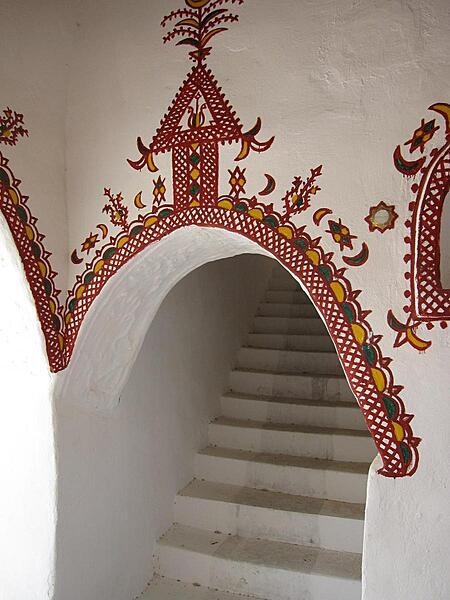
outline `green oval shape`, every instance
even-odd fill
[[[116,253],[116,249],[114,248],[109,248],[104,252],[103,257],[104,260],[109,260]]]
[[[388,415],[390,419],[394,419],[397,415],[398,411],[398,408],[396,402],[392,399],[386,396],[383,397],[383,402],[385,406]]]
[[[241,202],[239,202],[233,207],[240,212],[248,212],[248,207],[245,203]]]
[[[77,301],[74,297],[69,303],[69,309],[72,313],[75,309],[77,304]]]
[[[411,462],[412,457],[412,453],[409,447],[403,441],[400,445],[401,450],[403,457],[404,460],[407,465]]]
[[[27,213],[24,208],[20,205],[18,205],[15,207],[19,218],[22,222],[27,223],[28,219],[28,217]]]
[[[157,216],[161,219],[163,219],[170,215],[173,211],[170,209],[164,209],[160,212],[159,212]]]
[[[367,344],[363,344],[362,348],[364,352],[366,358],[370,366],[374,366],[376,362],[376,354],[375,350],[372,346]]]
[[[303,238],[300,238],[294,241],[295,246],[296,245],[303,251],[304,251],[308,249],[308,245],[307,241]]]
[[[332,281],[333,277],[332,271],[330,267],[327,265],[320,265],[319,267],[319,271],[323,274],[327,282],[329,283]]]
[[[144,228],[142,225],[138,225],[134,227],[133,228],[130,232],[130,237],[134,237],[140,233]]]
[[[278,226],[278,222],[276,218],[272,215],[267,215],[269,216],[264,217],[263,222],[267,224],[271,227],[274,228]]]
[[[44,288],[47,296],[49,297],[52,295],[53,291],[53,285],[50,279],[45,278],[43,281]]]
[[[345,315],[350,323],[354,323],[356,319],[356,315],[353,307],[348,303],[345,302],[341,304],[342,309]]]
[[[58,333],[61,329],[61,323],[60,319],[58,315],[54,314],[52,317],[52,320],[54,328]]]
[[[5,170],[1,168],[0,169],[0,182],[2,182],[6,187],[10,187],[10,180],[9,176]]]
[[[95,275],[94,272],[90,271],[85,274],[83,282],[84,284],[88,284],[91,282]]]

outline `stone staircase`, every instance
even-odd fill
[[[195,479],[177,495],[175,502],[175,523],[157,544],[156,576],[142,600],[242,600],[247,597],[269,600],[356,600],[361,598],[361,563],[367,471],[376,451],[346,380],[326,329],[308,298],[285,270],[276,266],[265,299],[259,306],[247,343],[238,353],[236,365],[230,376],[230,389],[221,398],[222,414],[209,425],[209,446],[197,454],[195,466]]]

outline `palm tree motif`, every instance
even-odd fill
[[[208,45],[215,36],[227,30],[226,24],[239,21],[239,16],[231,13],[229,8],[223,8],[227,3],[242,5],[245,0],[185,0],[187,8],[174,10],[164,18],[161,24],[163,27],[178,19],[172,30],[164,37],[164,44],[181,36],[182,39],[177,42],[178,46],[186,45],[195,48],[189,54],[190,58],[196,62],[200,63],[210,54],[212,47]]]

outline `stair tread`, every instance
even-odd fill
[[[274,510],[324,516],[364,520],[364,504],[346,502],[289,494],[275,491],[245,487],[229,484],[211,482],[195,479],[177,495],[211,500]]]
[[[336,352],[333,350],[307,350],[291,348],[276,348],[260,346],[254,346],[247,344],[240,347],[244,349],[249,349],[257,351],[269,351],[283,353],[313,354],[330,355],[336,356]]]
[[[169,530],[159,541],[159,545],[181,549],[223,560],[249,564],[286,571],[291,571],[354,580],[359,580],[361,576],[361,555],[356,553],[340,552],[314,547],[309,547],[283,542],[261,539],[242,538],[238,536],[222,534],[182,525],[175,524]]]
[[[185,583],[160,576],[156,576],[151,582],[146,591],[138,600],[266,600],[260,597],[243,595],[225,592],[191,583]]]
[[[294,467],[318,470],[333,471],[362,474],[367,476],[370,466],[370,462],[358,462],[326,459],[262,452],[235,449],[216,446],[209,446],[198,452],[201,455],[230,459],[288,467]]]
[[[327,373],[313,373],[306,371],[296,371],[298,372],[289,371],[275,370],[271,369],[269,370],[260,368],[256,369],[252,369],[243,367],[236,367],[231,370],[237,372],[254,373],[276,375],[288,376],[293,377],[309,377],[317,379],[338,379],[345,380],[345,374]]]
[[[360,409],[356,402],[321,400],[317,400],[306,398],[260,395],[256,395],[245,393],[241,393],[237,391],[230,391],[222,395],[223,398],[229,398],[247,400],[281,404],[298,405],[322,408],[341,408],[352,409],[359,411]]]
[[[314,320],[321,321],[319,322],[323,323],[322,319],[316,314],[317,315],[309,316],[284,316],[270,315],[266,315],[256,314],[254,319],[279,319],[288,320],[286,319],[293,320],[305,320],[309,321]]]
[[[349,429],[333,427],[324,427],[308,425],[304,425],[291,423],[278,423],[270,421],[260,421],[234,418],[221,416],[215,418],[211,423],[214,424],[236,427],[255,429],[259,429],[267,431],[279,431],[297,433],[336,435],[344,435],[358,437],[370,438],[370,433],[366,430]]]

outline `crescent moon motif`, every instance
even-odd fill
[[[80,259],[77,254],[77,250],[76,249],[72,252],[71,256],[71,260],[73,264],[81,264],[83,261],[83,259]]]
[[[265,188],[261,191],[259,193],[260,196],[267,196],[274,192],[276,188],[276,182],[274,178],[269,174],[265,174],[265,176],[267,180],[267,184]]]
[[[134,205],[137,207],[135,208],[142,209],[146,207],[146,206],[142,201],[142,191],[135,196],[134,201]]]
[[[412,176],[416,175],[423,166],[426,161],[426,157],[423,157],[417,160],[413,161],[408,161],[402,157],[400,145],[399,147],[398,145],[394,152],[393,156],[394,164],[398,171],[407,176]]]
[[[211,0],[186,0],[187,5],[194,9],[198,8],[202,8],[207,5],[210,1]]]
[[[101,231],[102,235],[102,239],[105,239],[108,233],[108,227],[104,224],[99,224],[95,227],[97,228]]]
[[[321,224],[320,223],[325,216],[332,214],[332,210],[328,208],[321,208],[317,210],[316,210],[313,216],[313,221],[317,227]]]
[[[361,250],[359,253],[352,257],[343,256],[342,259],[347,265],[357,267],[361,266],[366,263],[369,257],[369,249],[366,243],[363,241]]]
[[[440,114],[444,117],[446,124],[446,133],[450,133],[450,105],[446,103],[438,103],[430,106],[429,109],[439,113]]]

